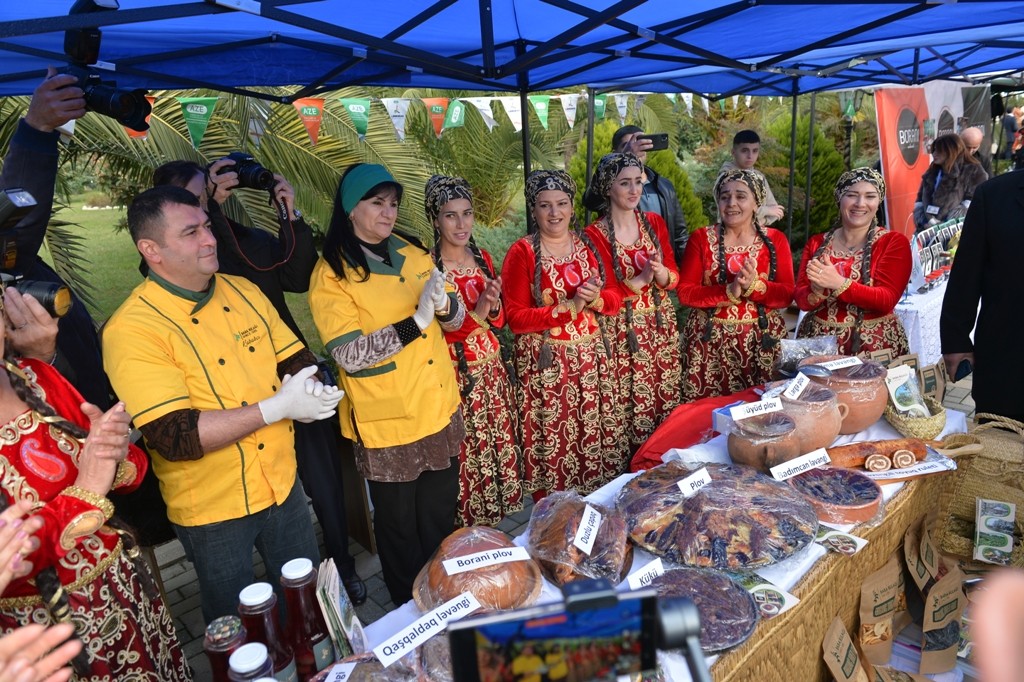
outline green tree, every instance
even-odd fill
[[[830,228],[837,216],[833,190],[836,181],[845,168],[841,153],[822,131],[816,120],[812,163],[809,226],[811,235]],[[778,144],[761,153],[766,174],[770,168],[788,168],[791,137],[791,118],[780,117],[769,125],[767,132]],[[794,177],[794,186],[802,190],[806,188],[810,119],[805,115],[797,119],[796,162]],[[791,242],[795,252],[803,245],[804,202],[800,201],[787,208],[792,215],[793,227]],[[779,202],[784,204],[786,197],[784,186],[773,184],[773,189]],[[769,174],[770,181],[774,178]]]

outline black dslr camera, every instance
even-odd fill
[[[40,302],[51,316],[57,318],[64,316],[70,310],[72,303],[71,291],[67,286],[50,282],[27,280],[8,271],[15,263],[17,255],[17,243],[10,232],[36,204],[34,197],[26,190],[19,188],[0,189],[0,269],[0,291],[9,286],[13,286],[19,293],[31,295]]]
[[[61,69],[57,73],[67,73],[77,78],[79,87],[83,90],[87,108],[101,115],[113,118],[123,125],[140,132],[148,130],[149,126],[146,119],[151,112],[151,107],[145,96],[147,91],[143,89],[130,90],[117,88],[115,81],[104,81],[99,71],[90,66],[98,61],[102,33],[98,28],[91,27],[65,31],[64,51],[71,61],[68,66]],[[68,14],[92,13],[119,9],[117,0],[77,0]]]
[[[238,174],[238,188],[248,188],[260,190],[272,190],[276,184],[273,173],[262,166],[250,155],[243,152],[234,152],[225,157],[235,162],[234,166],[225,166],[218,171],[218,175],[233,171]]]

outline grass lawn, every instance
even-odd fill
[[[90,293],[96,305],[89,307],[90,313],[98,324],[104,323],[129,294],[143,280],[138,268],[140,257],[126,230],[117,231],[115,227],[123,217],[123,209],[83,210],[80,197],[76,197],[70,209],[59,212],[57,218],[80,225],[82,233],[86,235],[87,261],[80,263],[93,287]],[[286,294],[288,305],[314,353],[323,356],[324,350],[311,318],[305,294]],[[43,258],[50,262],[49,254],[43,251]]]

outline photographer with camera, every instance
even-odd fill
[[[51,67],[46,79],[35,89],[25,116],[20,120],[7,152],[0,177],[0,188],[18,187],[28,191],[37,203],[13,228],[0,233],[0,264],[5,275],[42,282],[51,287],[64,285],[58,274],[38,256],[51,215],[59,157],[57,128],[71,120],[79,118],[86,112],[86,102],[74,76],[59,73]],[[108,380],[103,372],[96,326],[83,303],[72,293],[70,310],[57,323],[31,296],[17,296],[12,287],[6,287],[5,300],[12,313],[12,328],[8,331],[10,343],[21,355],[53,364],[89,402],[106,409],[111,404]],[[58,331],[55,349],[42,325],[58,324]]]
[[[273,305],[283,321],[305,346],[306,342],[286,303],[284,292],[304,293],[308,290],[311,273],[318,257],[311,230],[294,207],[294,189],[283,176],[271,173],[246,154],[236,152],[212,163],[205,169],[193,161],[174,161],[160,166],[154,173],[154,186],[171,185],[182,187],[197,197],[210,219],[211,228],[217,242],[218,273],[241,276],[254,283]],[[356,573],[354,561],[348,549],[348,535],[341,463],[341,456],[349,456],[352,444],[337,433],[337,421],[327,420],[308,424],[295,422],[295,444],[298,472],[321,526],[327,552],[333,558],[354,605],[363,604],[367,595],[365,585]],[[266,190],[278,208],[279,230],[276,237],[268,231],[240,224],[227,218],[220,206],[238,189]]]

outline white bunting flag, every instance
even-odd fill
[[[473,97],[464,99],[476,108],[490,131],[497,125],[491,107],[491,101],[495,98],[487,97]]]
[[[620,124],[624,126],[628,110],[629,93],[625,93],[623,94],[616,94],[614,97],[617,110],[620,120]]]
[[[746,96],[745,97],[745,104],[747,108],[750,108],[752,100],[752,96],[748,95]]]
[[[710,114],[710,110],[709,99],[705,96],[701,98],[701,102],[705,111],[708,115]]]
[[[405,141],[405,126],[407,113],[411,100],[404,98],[382,98],[381,102],[385,107],[396,131],[397,140],[401,141]]]
[[[564,94],[559,96],[564,114],[565,114],[570,129],[573,129],[577,112],[578,102],[580,95],[578,94]]]
[[[735,110],[738,109],[739,97],[738,95],[733,95],[732,98],[733,109]]]
[[[693,94],[688,92],[681,94],[688,114],[692,116],[693,108]]]
[[[523,126],[522,121],[522,112],[519,97],[500,97],[499,99],[507,115],[511,121],[516,132],[520,132]]]

